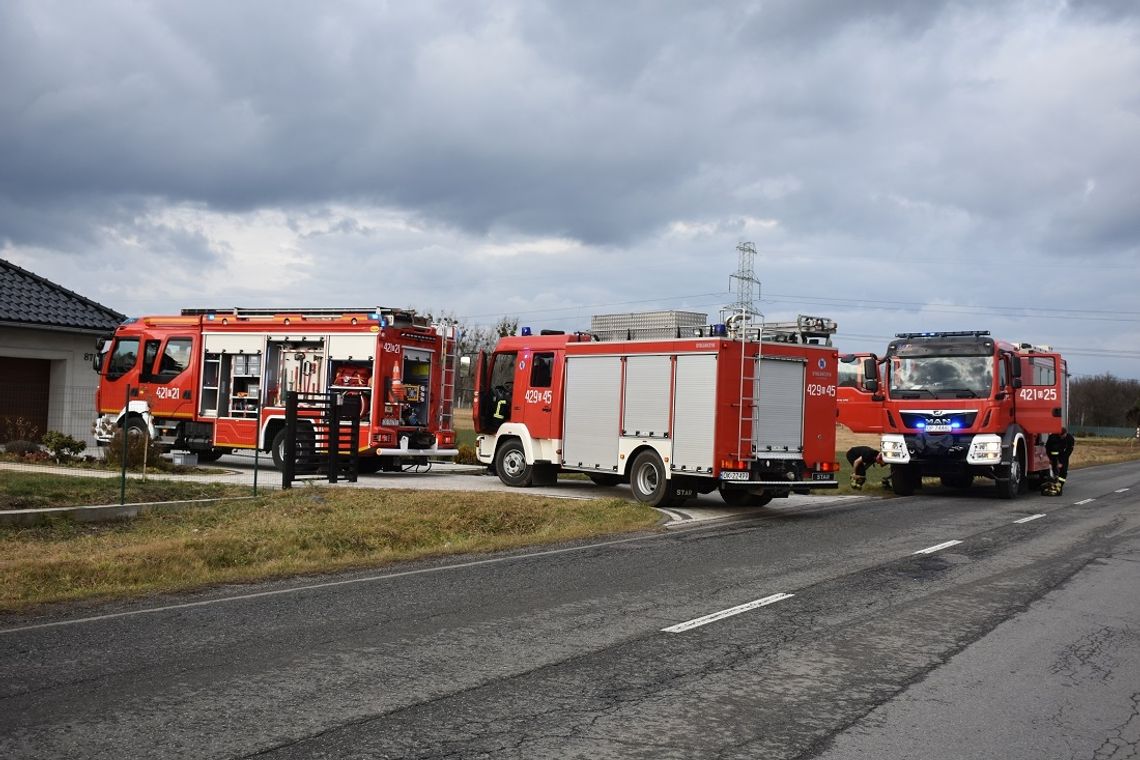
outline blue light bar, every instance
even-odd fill
[[[532,331],[529,326],[525,326],[521,328],[520,336],[532,336]]]

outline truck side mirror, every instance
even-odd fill
[[[877,358],[873,355],[863,359],[863,387],[867,392],[874,393],[878,391],[879,384],[878,381]]]
[[[1022,369],[1020,357],[1014,355],[1010,355],[1011,374],[1015,381],[1022,376]],[[1020,385],[1016,385],[1013,387],[1020,387]]]

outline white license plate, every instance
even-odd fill
[[[728,480],[747,481],[751,478],[748,472],[736,471],[722,471],[720,476],[722,480]]]
[[[951,431],[951,426],[947,424],[948,425],[926,425],[926,432],[935,433],[945,433]]]

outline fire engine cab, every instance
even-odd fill
[[[881,359],[874,354],[847,354],[840,360],[839,421],[856,433],[879,433],[883,459],[891,468],[891,483],[895,494],[910,495],[921,486],[923,476],[937,477],[950,488],[968,488],[976,476],[994,480],[999,496],[1010,499],[1027,489],[1028,481],[1047,477],[1050,471],[1044,440],[1066,425],[1068,409],[1068,375],[1066,361],[1049,347],[996,340],[986,331],[899,333]]]
[[[361,420],[358,447],[361,472],[393,470],[434,457],[456,456],[452,417],[458,337],[453,325],[437,325],[409,310],[378,308],[282,310],[256,309],[189,309],[173,316],[148,316],[129,320],[101,341],[93,366],[102,375],[96,395],[96,440],[107,444],[118,428],[149,435],[164,448],[195,451],[201,461],[212,461],[236,448],[270,450],[279,468],[284,458],[286,392],[335,393],[341,405],[355,405]],[[304,420],[298,434],[312,434],[316,419]]]
[[[835,436],[837,351],[829,345],[835,322],[805,316],[792,323],[752,327],[743,322],[709,325],[702,314],[703,327],[667,327],[665,337],[647,337],[653,330],[642,330],[637,339],[598,339],[633,334],[635,330],[567,334],[547,331],[537,336],[524,327],[521,335],[502,338],[491,355],[480,354],[476,367],[475,425],[477,459],[493,468],[503,482],[511,486],[552,485],[560,472],[582,472],[598,485],[630,484],[635,498],[653,506],[677,505],[699,493],[719,492],[730,505],[762,505],[777,497],[836,487]]]

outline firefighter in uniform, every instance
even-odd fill
[[[847,451],[846,458],[853,467],[853,471],[850,483],[851,487],[856,490],[861,490],[865,484],[867,468],[875,464],[883,466],[883,460],[881,452],[868,446],[855,446]]]
[[[1067,478],[1069,461],[1075,444],[1075,440],[1072,434],[1064,426],[1059,433],[1050,434],[1046,442],[1046,451],[1050,461],[1052,474],[1052,479],[1046,482],[1042,489],[1043,495],[1060,496]]]

